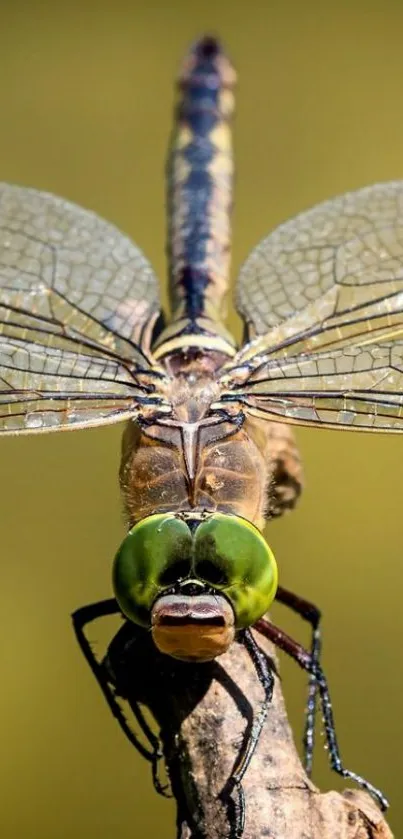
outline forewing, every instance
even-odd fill
[[[51,324],[60,326],[64,334],[81,335],[99,346],[116,351],[132,360],[137,351],[137,345],[147,345],[146,330],[159,312],[158,284],[149,264],[135,245],[112,225],[92,213],[55,196],[33,190],[2,184],[0,188],[0,305],[15,310],[39,316]]]
[[[326,202],[288,222],[276,230],[255,249],[241,271],[237,291],[237,305],[245,319],[251,340],[226,367],[222,380],[226,400],[238,399],[272,419],[286,419],[300,423],[403,431],[402,349],[403,345],[403,182],[395,182],[373,186]]]
[[[157,282],[148,264],[138,249],[114,227],[91,213],[52,195],[14,186],[0,185],[0,432],[39,431],[99,424],[135,415],[140,406],[149,402],[162,405],[164,401],[157,391],[164,374],[152,362],[149,352],[151,331],[159,311]]]

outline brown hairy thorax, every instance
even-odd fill
[[[268,423],[244,411],[244,422],[239,423],[240,407],[235,404],[230,407],[227,417],[209,408],[219,397],[219,387],[212,375],[203,375],[195,365],[173,380],[165,395],[173,407],[169,417],[148,415],[146,424],[129,421],[123,434],[120,479],[126,516],[130,527],[138,520],[154,513],[177,512],[192,509],[196,511],[219,511],[244,517],[262,530],[266,519],[278,516],[294,506],[302,488],[302,468],[292,431],[282,423]]]

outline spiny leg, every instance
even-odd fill
[[[276,594],[276,600],[288,607],[309,623],[312,627],[311,654],[312,663],[319,665],[321,650],[321,632],[320,628],[321,612],[314,604],[304,599],[279,585]],[[312,671],[309,675],[308,695],[305,727],[303,740],[304,752],[304,761],[306,773],[310,777],[312,773],[313,756],[315,741],[315,721],[318,686],[315,675]]]
[[[135,702],[131,704],[134,715],[143,733],[150,745],[149,749],[142,744],[126,719],[107,678],[104,664],[98,661],[84,630],[86,625],[100,618],[117,614],[121,614],[118,604],[114,598],[105,600],[90,604],[80,608],[72,614],[73,625],[78,643],[83,654],[104,695],[110,709],[130,743],[135,747],[140,754],[152,764],[152,774],[154,787],[158,793],[166,797],[166,787],[161,784],[158,775],[158,763],[163,756],[159,740],[149,726],[141,710]]]
[[[231,797],[231,802],[233,806],[233,812],[228,808],[230,828],[230,831],[228,839],[241,839],[243,835],[245,824],[246,805],[244,791],[241,783],[235,786],[236,800]]]
[[[289,655],[306,671],[314,675],[317,683],[321,701],[322,712],[331,766],[335,771],[343,777],[354,781],[371,794],[377,801],[382,810],[386,810],[389,806],[388,801],[379,789],[375,787],[359,775],[345,768],[342,762],[336,736],[331,700],[326,678],[320,665],[314,662],[310,653],[282,630],[270,622],[264,619],[259,619],[255,625],[255,629],[261,633],[279,648]]]
[[[241,640],[249,654],[258,676],[259,681],[264,689],[264,699],[259,713],[253,722],[251,731],[246,744],[238,756],[230,781],[231,787],[236,789],[237,801],[234,805],[235,813],[235,819],[231,834],[231,839],[240,839],[244,831],[245,817],[245,804],[242,781],[256,749],[268,712],[268,707],[272,698],[274,683],[274,679],[265,655],[261,651],[250,630],[246,629],[239,634],[239,640]]]
[[[268,664],[266,656],[261,651],[250,630],[246,628],[241,635],[241,639],[252,660],[260,682],[264,690],[264,699],[259,714],[254,720],[249,738],[245,748],[238,758],[232,775],[232,779],[235,784],[240,784],[250,763],[259,740],[268,712],[268,707],[272,698],[274,683],[274,679]]]

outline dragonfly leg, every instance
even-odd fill
[[[230,817],[230,831],[228,839],[241,839],[243,835],[245,824],[246,805],[244,792],[241,782],[235,786],[236,796],[236,800],[232,799],[233,811]]]
[[[375,787],[361,776],[345,768],[340,755],[336,734],[330,694],[326,678],[320,665],[312,659],[310,652],[275,625],[264,619],[259,619],[255,625],[255,629],[261,633],[279,648],[285,652],[297,662],[301,668],[315,676],[321,701],[322,713],[331,766],[335,771],[343,777],[354,781],[373,796],[382,810],[386,810],[389,806],[388,801],[380,790]]]
[[[250,630],[246,628],[241,635],[241,639],[253,663],[260,682],[264,690],[264,699],[259,714],[254,720],[249,738],[245,748],[238,758],[232,776],[232,781],[236,784],[240,784],[249,765],[259,740],[268,712],[268,707],[272,698],[274,683],[274,679],[266,657],[257,644]]]
[[[319,664],[321,651],[321,632],[320,628],[321,612],[314,604],[304,599],[279,585],[276,595],[276,600],[288,607],[309,623],[312,628],[311,651],[312,664]],[[315,741],[315,722],[318,687],[315,675],[312,671],[309,675],[308,696],[306,712],[306,718],[303,742],[304,750],[304,762],[306,773],[310,777],[312,773],[313,756]]]
[[[234,769],[223,794],[230,788],[236,789],[237,801],[234,805],[235,817],[230,839],[240,839],[244,831],[245,815],[245,803],[242,782],[244,776],[251,761],[259,740],[267,715],[273,692],[274,680],[266,657],[257,644],[250,630],[246,629],[239,633],[239,638],[245,647],[255,667],[260,682],[264,690],[264,699],[259,713],[253,722],[251,732],[245,745],[238,756]]]
[[[118,702],[103,662],[98,660],[86,635],[85,628],[88,624],[100,618],[121,613],[116,599],[112,598],[81,607],[72,614],[73,625],[78,643],[83,654],[104,695],[110,709],[117,720],[123,732],[129,741],[144,758],[151,762],[154,787],[159,794],[166,796],[166,786],[162,785],[158,776],[158,764],[163,755],[159,740],[149,726],[139,706],[135,703],[130,704],[134,715],[142,731],[149,743],[149,748],[145,747],[138,738],[126,718],[123,711]]]

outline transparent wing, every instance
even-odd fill
[[[158,377],[147,371],[128,367],[115,359],[77,351],[76,342],[58,338],[56,348],[49,341],[45,347],[20,338],[0,340],[0,432],[19,433],[58,430],[110,423],[136,415],[147,406],[152,405],[165,413],[169,408],[162,396],[158,394]]]
[[[254,250],[241,271],[237,291],[237,306],[244,317],[251,340],[226,367],[221,381],[224,400],[242,399],[243,403],[272,419],[363,429],[403,430],[403,390],[402,367],[403,328],[403,181],[371,186],[321,204],[278,228]]]
[[[0,432],[44,431],[110,422],[136,413],[141,405],[152,403],[166,410],[163,397],[158,394],[158,384],[163,378],[162,371],[153,364],[148,350],[153,325],[159,312],[157,282],[148,264],[138,249],[111,225],[89,212],[51,195],[13,186],[0,185]]]
[[[158,283],[148,263],[136,246],[113,226],[92,213],[55,196],[33,190],[2,184],[0,188],[0,304],[17,313],[26,312],[40,317],[54,327],[58,325],[64,334],[81,335],[99,346],[114,350],[132,360],[136,356],[137,346],[147,344],[144,334],[159,312]]]
[[[316,354],[299,355],[283,359],[268,360],[250,374],[243,386],[228,388],[221,397],[224,402],[239,401],[253,412],[272,420],[293,422],[302,425],[320,424],[329,427],[345,427],[366,430],[403,431],[403,341],[387,342],[361,347],[353,346]]]

